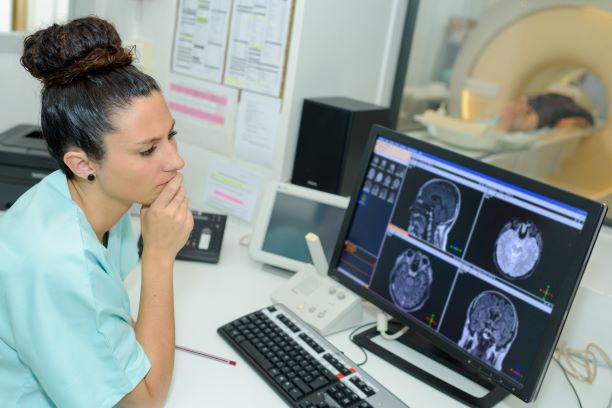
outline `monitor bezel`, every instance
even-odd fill
[[[504,388],[525,402],[530,402],[536,398],[562,330],[599,231],[604,219],[607,206],[509,171],[499,168],[378,125],[373,125],[357,174],[359,182],[354,188],[336,244],[329,269],[329,276],[347,287],[423,337],[437,347],[474,369],[486,381],[494,385]],[[536,358],[523,386],[515,386],[507,380],[500,383],[498,371],[477,359],[454,343],[441,335],[430,332],[422,324],[399,313],[391,305],[384,302],[360,285],[337,270],[338,263],[344,247],[345,238],[355,213],[359,196],[374,149],[374,145],[379,136],[474,170],[486,175],[586,211],[587,215],[581,235],[589,238],[579,240],[576,250],[577,255],[567,269],[575,278],[565,279],[557,293],[557,300],[549,321],[548,327],[536,352]]]
[[[249,253],[252,258],[265,264],[270,265],[293,272],[297,272],[310,264],[293,258],[264,250],[264,243],[269,231],[269,226],[277,199],[278,195],[281,194],[294,198],[343,210],[346,210],[349,203],[349,198],[284,182],[272,181],[268,184],[262,199],[249,246]]]

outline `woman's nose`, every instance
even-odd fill
[[[179,155],[178,150],[176,146],[172,146],[168,149],[168,153],[166,156],[165,166],[164,171],[175,171],[180,170],[184,167],[185,163],[181,156]]]

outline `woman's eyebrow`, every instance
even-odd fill
[[[158,142],[162,140],[164,138],[162,137],[154,137],[135,143],[138,145],[143,145]],[[172,131],[174,130],[175,122],[175,121],[174,118],[170,129],[168,132],[168,134],[172,133]]]

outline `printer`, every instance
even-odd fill
[[[57,164],[47,151],[40,127],[32,125],[18,125],[0,134],[0,210],[6,210],[27,190],[47,175],[58,168]]]

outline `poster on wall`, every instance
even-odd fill
[[[240,101],[238,108],[234,151],[237,158],[248,161],[267,167],[273,167],[274,154],[278,139],[281,104],[281,99],[243,91],[241,94]]]
[[[197,78],[221,83],[224,65],[231,4],[231,0],[179,0],[177,22],[175,33],[172,63],[172,72],[193,76]]]
[[[228,160],[220,159],[214,159],[209,162],[207,177],[205,184],[204,201],[209,204],[223,210],[226,213],[240,218],[248,222],[252,221],[260,192],[262,182],[261,177],[254,173],[242,168],[235,163]]]
[[[233,88],[181,75],[171,75],[168,88],[165,92],[167,102],[173,116],[176,120],[181,133],[181,137],[195,144],[223,154],[231,154],[233,147],[233,135],[235,127],[235,121],[239,91]]]
[[[224,84],[277,97],[281,96],[281,90],[284,73],[293,0],[234,0],[233,5],[224,78]]]

